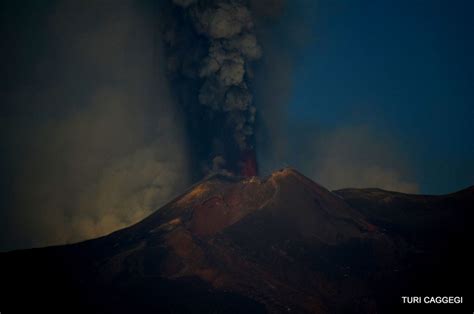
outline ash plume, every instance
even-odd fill
[[[255,120],[257,109],[253,101],[252,84],[254,62],[261,58],[262,50],[255,33],[255,23],[249,4],[242,0],[174,0],[169,5],[164,28],[164,37],[167,49],[167,58],[168,74],[177,95],[188,130],[188,136],[191,148],[196,159],[190,169],[200,169],[195,175],[196,180],[203,175],[215,172],[224,172],[247,176],[257,175],[255,155]]]

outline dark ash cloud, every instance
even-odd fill
[[[255,24],[253,15],[247,2],[242,0],[204,0],[202,1],[174,1],[165,14],[164,35],[167,51],[169,76],[178,96],[180,105],[186,116],[188,132],[191,144],[200,147],[193,147],[195,178],[214,172],[223,171],[243,175],[256,175],[255,144],[255,119],[257,108],[254,102],[252,82],[254,62],[260,59],[263,53],[255,32]],[[255,169],[249,168],[249,163],[255,165]],[[251,170],[244,174],[244,169]]]

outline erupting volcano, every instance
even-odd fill
[[[0,314],[21,313],[182,314],[199,313],[395,314],[413,312],[472,313],[472,262],[468,256],[472,241],[468,235],[473,220],[474,187],[444,195],[419,195],[407,193],[447,193],[474,182],[473,102],[474,46],[472,40],[474,1],[385,1],[185,0],[7,1],[0,1],[2,76],[0,116]],[[422,300],[448,304],[417,306]]]
[[[469,266],[460,257],[469,243],[460,232],[472,218],[473,188],[445,196],[417,196],[374,189],[360,190],[353,189],[331,192],[292,169],[282,169],[263,179],[254,176],[246,178],[217,174],[197,183],[186,192],[139,223],[101,238],[71,245],[2,253],[0,268],[2,283],[7,288],[0,303],[7,312],[12,308],[18,311],[26,304],[35,304],[36,309],[64,313],[63,302],[69,303],[68,312],[141,313],[400,313],[400,291],[416,295],[421,291],[434,291],[452,294],[466,279],[465,272]],[[420,279],[435,275],[441,282],[434,284]],[[257,171],[250,160],[250,166],[243,171],[250,176]],[[18,303],[13,300],[20,295],[30,302]],[[440,284],[446,279],[453,285]]]

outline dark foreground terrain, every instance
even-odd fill
[[[472,211],[474,207],[474,188],[443,196],[410,195],[374,189],[348,189],[330,192],[292,169],[283,169],[264,179],[240,179],[216,175],[195,185],[185,193],[137,224],[104,237],[76,244],[11,252],[0,254],[1,295],[0,300],[0,313],[286,313],[396,313],[419,312],[472,313],[472,264],[469,256],[472,250],[471,233]],[[463,304],[437,305],[409,305],[401,303],[401,296],[463,296]]]

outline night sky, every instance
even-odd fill
[[[160,8],[156,1],[63,1],[1,1],[1,96],[0,219],[0,250],[74,241],[98,236],[138,221],[192,184],[189,158],[191,140],[185,136],[185,124],[166,76],[166,66],[160,34]],[[411,193],[442,194],[456,191],[474,184],[474,78],[472,1],[370,1],[296,0],[278,6],[267,16],[258,16],[255,31],[264,54],[255,66],[255,81],[251,88],[257,109],[256,132],[256,153],[262,176],[283,166],[291,166],[330,189],[349,187],[375,187]],[[269,0],[261,3],[284,3],[279,0]]]
[[[445,193],[457,190],[473,184],[474,180],[474,88],[474,45],[472,38],[474,23],[471,17],[474,7],[472,1],[318,1],[318,5],[309,6],[317,18],[305,20],[314,33],[314,40],[300,51],[295,62],[294,87],[289,108],[289,125],[312,124],[326,130],[354,124],[368,126],[374,133],[395,139],[399,150],[410,166],[409,177],[418,184],[422,193]],[[291,136],[299,136],[298,132],[292,132],[290,127]]]

